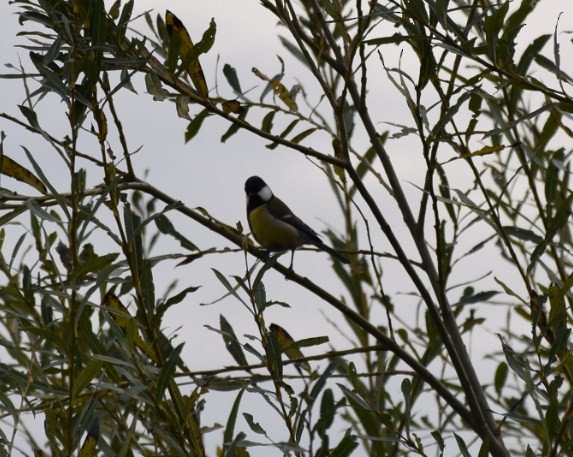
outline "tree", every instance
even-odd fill
[[[337,0],[261,1],[278,21],[285,50],[300,61],[319,90],[285,86],[286,65],[273,77],[254,67],[253,74],[265,83],[259,99],[242,89],[240,72],[226,63],[221,72],[235,98],[220,97],[203,73],[199,56],[213,51],[217,27],[214,20],[195,44],[182,21],[169,10],[145,13],[149,31],[134,33],[133,0],[106,5],[103,1],[17,0],[20,22],[25,25],[29,60],[4,77],[21,77],[28,94],[19,118],[1,113],[2,118],[44,138],[55,162],[69,173],[69,189],[64,193],[47,176],[33,151],[24,150],[29,167],[2,153],[2,173],[32,186],[39,195],[2,194],[2,238],[19,237],[1,247],[2,343],[5,353],[0,397],[11,425],[0,436],[6,455],[27,441],[37,455],[206,455],[204,439],[211,427],[200,420],[216,391],[232,392],[234,398],[218,444],[221,455],[249,455],[257,439],[285,454],[347,456],[360,447],[366,455],[511,455],[565,455],[571,453],[571,390],[573,368],[569,346],[571,313],[569,148],[565,147],[573,103],[567,91],[573,80],[562,67],[559,26],[519,47],[525,25],[542,3],[448,0],[370,2]],[[205,209],[191,209],[140,177],[144,174],[128,144],[116,103],[118,94],[143,84],[156,99],[173,101],[178,115],[189,120],[185,140],[191,141],[211,116],[227,121],[223,142],[241,130],[269,141],[269,149],[280,147],[307,158],[327,176],[345,223],[345,233],[327,232],[328,241],[352,260],[348,268],[335,261],[331,267],[346,292],[341,296],[281,264],[281,257],[258,250],[242,227],[215,218]],[[230,276],[215,270],[221,292],[240,304],[257,328],[257,335],[238,335],[232,315],[222,316],[217,330],[237,366],[204,373],[184,363],[185,345],[177,342],[163,326],[165,314],[184,300],[191,300],[197,286],[169,287],[160,299],[153,277],[161,266],[201,261],[210,254],[232,255],[233,249],[201,249],[172,222],[173,214],[203,226],[257,262]],[[286,304],[266,294],[265,283],[272,269],[330,306],[337,315],[336,326],[349,329],[353,349],[324,351],[320,335],[294,342],[286,330],[266,320],[270,308]],[[47,131],[40,115],[42,102],[56,95],[69,123],[64,134]],[[408,120],[382,124],[378,108],[389,94],[400,96]],[[496,369],[482,374],[468,346],[477,344]],[[243,408],[245,394],[260,397],[268,410],[256,417]],[[45,438],[27,427],[30,413],[43,422]],[[164,238],[179,243],[171,253],[153,254]],[[280,430],[267,430],[264,419],[269,412],[281,418]],[[111,252],[98,255],[98,238],[112,244]],[[403,55],[394,63],[385,56],[398,45]],[[320,353],[306,359],[301,354],[316,346]],[[408,169],[403,168],[404,145],[408,145]],[[401,278],[399,287],[387,278]]]

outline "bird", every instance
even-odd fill
[[[247,216],[250,229],[256,241],[265,249],[272,251],[292,251],[290,268],[292,269],[294,254],[295,250],[305,244],[311,244],[325,251],[337,260],[343,263],[350,263],[347,258],[323,242],[317,233],[293,213],[285,203],[274,195],[269,186],[258,176],[252,176],[245,181],[245,191],[247,199]]]

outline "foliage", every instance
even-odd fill
[[[280,60],[281,72],[269,77],[266,69],[252,69],[264,86],[258,97],[242,90],[241,73],[226,62],[221,71],[232,97],[223,98],[205,77],[199,58],[216,47],[215,20],[195,44],[181,19],[167,11],[146,12],[147,32],[135,34],[134,2],[16,0],[30,60],[3,77],[21,78],[28,92],[19,117],[0,115],[44,139],[58,165],[70,174],[67,188],[47,178],[34,153],[26,150],[27,166],[2,148],[2,174],[19,179],[43,195],[18,195],[3,188],[0,241],[2,349],[0,400],[4,407],[0,449],[9,456],[26,441],[36,455],[206,455],[204,435],[217,429],[200,421],[215,391],[235,392],[219,443],[218,456],[246,456],[259,444],[289,455],[346,456],[361,451],[371,456],[406,455],[567,455],[571,453],[573,364],[570,351],[572,241],[568,224],[571,211],[569,124],[573,101],[567,92],[573,80],[561,66],[560,33],[523,38],[522,29],[542,1],[507,2],[447,0],[369,2],[340,0],[261,1],[277,19],[284,48],[307,70],[308,87],[286,87],[292,60]],[[155,99],[173,101],[177,115],[190,120],[184,137],[190,142],[214,116],[229,123],[221,142],[241,131],[267,139],[270,150],[279,147],[306,157],[326,174],[346,225],[344,233],[326,232],[330,242],[352,259],[349,267],[332,263],[344,293],[340,296],[287,268],[252,244],[241,229],[213,218],[206,209],[190,209],[143,179],[116,106],[117,93],[143,86]],[[166,313],[184,300],[193,300],[194,283],[159,295],[153,274],[167,262],[199,262],[210,254],[232,255],[232,249],[201,249],[172,222],[174,213],[199,224],[262,261],[231,277],[214,270],[223,294],[233,298],[256,325],[257,335],[237,334],[233,316],[221,316],[218,332],[237,366],[204,373],[183,363],[186,346],[176,343],[162,323]],[[320,335],[294,342],[286,330],[265,321],[269,307],[289,305],[266,295],[265,279],[272,268],[332,307],[338,329],[349,328],[353,348],[300,358],[307,349],[326,343]],[[46,131],[38,109],[56,96],[68,122],[64,135]],[[380,106],[389,111],[389,94],[400,96],[410,118],[381,125]],[[494,373],[482,373],[467,347],[476,342],[496,368]],[[169,237],[180,245],[178,252],[154,256],[154,247]],[[255,414],[242,402],[245,394],[258,396],[269,410]],[[43,422],[45,436],[39,437],[29,427],[30,415]],[[114,247],[109,253],[97,254],[93,239],[104,239]],[[267,430],[265,413],[281,419],[281,430]],[[399,289],[385,279],[396,270],[405,278]],[[387,55],[401,46],[397,66]],[[404,313],[413,296],[416,312]],[[407,153],[408,170],[399,165]],[[476,273],[463,269],[471,261]]]

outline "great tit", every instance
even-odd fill
[[[274,196],[269,186],[259,176],[252,176],[245,181],[245,190],[247,198],[247,216],[251,231],[257,242],[264,248],[270,251],[283,251],[292,250],[294,257],[294,250],[305,244],[311,244],[327,252],[342,263],[349,263],[348,259],[322,242],[317,233],[300,219],[278,198]]]

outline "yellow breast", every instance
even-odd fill
[[[252,233],[259,244],[265,249],[281,251],[282,250],[290,250],[298,248],[302,243],[297,229],[291,225],[281,221],[271,216],[263,204],[250,212],[249,217],[249,222]]]

